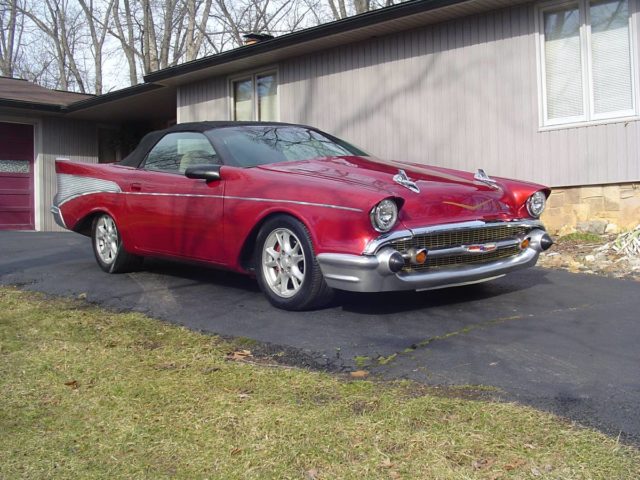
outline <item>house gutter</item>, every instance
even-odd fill
[[[34,102],[0,98],[0,107],[12,108],[17,109],[26,110],[30,110],[46,112],[61,113],[63,112],[63,106],[56,104],[50,104]]]

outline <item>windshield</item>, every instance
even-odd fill
[[[236,166],[245,167],[334,156],[350,156],[354,155],[367,156],[365,152],[334,137],[306,127],[279,125],[260,125],[258,126],[246,126],[219,128],[206,132],[216,149],[223,153],[225,161]]]

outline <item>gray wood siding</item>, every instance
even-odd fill
[[[39,200],[36,211],[40,213],[40,229],[46,231],[58,231],[62,229],[56,225],[49,210],[52,204],[57,188],[55,173],[55,159],[59,157],[69,158],[74,161],[97,163],[98,159],[97,127],[91,122],[70,121],[58,118],[52,118],[44,117],[40,123],[41,131],[41,148],[38,157],[40,171]]]
[[[281,121],[310,124],[344,138],[379,156],[470,170],[483,168],[490,174],[531,180],[555,186],[598,184],[640,180],[640,121],[539,131],[535,17],[534,3],[530,3],[463,18],[406,32],[384,36],[284,61],[279,64],[279,87],[280,117]],[[220,77],[180,88],[178,96],[179,122],[210,119],[228,118],[227,78]]]
[[[177,122],[182,123],[192,121],[215,120],[225,120],[229,119],[228,86],[228,82],[226,77],[219,77],[191,84],[186,88],[179,88],[177,96]]]

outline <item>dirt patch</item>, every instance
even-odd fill
[[[640,281],[640,249],[636,247],[636,243],[640,243],[640,227],[632,231],[617,235],[590,235],[586,236],[576,235],[569,235],[559,238],[550,250],[541,254],[538,265],[547,268],[559,268],[575,273],[596,274],[616,278],[622,278]]]

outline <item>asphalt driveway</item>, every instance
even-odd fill
[[[15,284],[23,288],[58,295],[81,297],[108,308],[140,311],[171,322],[222,335],[246,337],[295,350],[313,366],[349,369],[362,362],[371,362],[370,370],[386,378],[411,378],[421,382],[452,385],[485,385],[500,388],[503,397],[557,413],[635,443],[640,443],[640,283],[536,268],[481,285],[421,293],[367,294],[342,294],[332,307],[316,312],[294,313],[273,309],[259,292],[253,280],[234,274],[158,261],[148,262],[144,271],[123,275],[107,275],[96,266],[88,238],[69,233],[0,232],[0,284]]]

